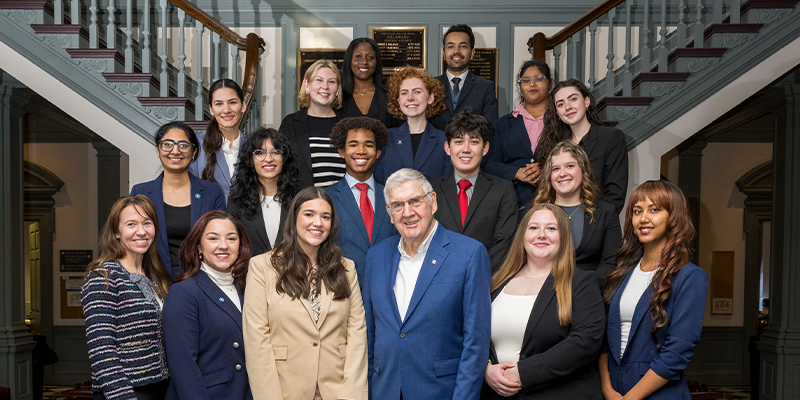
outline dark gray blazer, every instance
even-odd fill
[[[618,214],[612,205],[604,201],[597,201],[593,219],[590,223],[589,214],[584,213],[584,225],[582,238],[575,252],[576,267],[581,269],[594,272],[595,279],[602,290],[607,275],[615,265],[615,255],[621,241],[621,231]]]
[[[517,216],[516,195],[512,183],[503,179],[480,171],[476,181],[472,197],[470,201],[464,225],[461,224],[461,217],[457,194],[458,190],[454,176],[455,171],[451,172],[430,181],[437,196],[438,209],[434,217],[447,229],[476,239],[486,247],[489,255],[492,272],[496,272],[502,264],[507,253],[517,227]]]
[[[584,149],[588,156],[595,174],[595,182],[601,190],[603,200],[611,204],[615,207],[617,214],[622,210],[626,198],[628,182],[628,153],[624,134],[619,129],[591,124],[590,130],[585,139]]]
[[[278,243],[282,240],[283,226],[287,217],[287,210],[281,207],[280,220],[280,226],[276,238],[269,238],[266,231],[262,209],[258,207],[257,212],[251,217],[244,215],[239,206],[235,201],[229,201],[227,207],[226,211],[240,219],[251,242],[251,256],[253,257],[271,250]]]
[[[453,105],[451,91],[451,83],[449,82],[446,73],[435,78],[445,86],[445,101],[447,108],[443,113],[428,120],[438,129],[444,131],[448,123],[453,116],[459,112],[470,109],[473,113],[479,114],[485,117],[491,126],[498,117],[498,102],[494,83],[473,73],[468,71],[462,88],[460,92],[458,103],[455,107]]]

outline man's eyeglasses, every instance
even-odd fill
[[[529,85],[533,83],[534,82],[538,84],[544,82],[546,79],[546,77],[542,75],[535,75],[537,76],[529,77],[524,77],[518,80],[519,83],[523,85]]]
[[[161,140],[158,144],[161,151],[167,152],[171,152],[177,144],[180,153],[187,153],[191,151],[194,146],[190,142],[186,141],[182,141],[176,142],[168,139],[166,140]]]
[[[274,149],[268,152],[262,149],[257,149],[252,153],[256,161],[263,161],[266,157],[268,153],[273,159],[282,157],[283,153],[280,150]]]
[[[420,196],[416,196],[404,201],[393,202],[387,205],[387,209],[395,214],[400,213],[404,210],[406,204],[410,205],[413,208],[419,208],[430,194],[432,193],[432,191]]]

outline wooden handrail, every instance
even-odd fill
[[[591,23],[624,1],[625,0],[606,0],[554,35],[550,37],[546,37],[542,32],[539,32],[529,39],[528,43],[529,49],[532,53],[534,59],[544,61],[546,57],[546,51],[552,49],[583,29]]]
[[[196,20],[201,22],[202,24],[218,34],[227,41],[235,45],[242,50],[246,50],[247,40],[214,18],[209,15],[194,4],[188,1],[180,0],[170,0],[175,6],[181,9]]]

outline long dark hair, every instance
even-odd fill
[[[182,281],[196,275],[201,265],[202,260],[198,251],[205,227],[213,220],[228,220],[232,222],[240,239],[238,256],[231,268],[235,286],[239,291],[244,291],[249,262],[251,256],[250,249],[251,245],[250,240],[240,220],[234,216],[224,211],[218,210],[212,210],[203,215],[197,220],[189,233],[181,245],[179,254],[180,264],[182,272],[177,278],[177,281]]]
[[[543,168],[541,170],[542,175],[539,181],[539,190],[538,194],[534,200],[534,204],[549,203],[554,203],[556,198],[556,193],[551,181],[550,174],[552,170],[552,158],[557,155],[564,153],[570,154],[576,161],[582,172],[582,179],[580,197],[581,205],[586,213],[590,215],[590,221],[593,221],[594,213],[599,195],[599,190],[594,182],[594,172],[589,160],[588,156],[581,147],[568,140],[559,143],[553,149],[546,158]]]
[[[622,242],[616,256],[617,265],[608,275],[604,292],[604,301],[608,306],[622,282],[631,270],[636,267],[644,252],[644,247],[637,237],[632,223],[633,209],[638,202],[648,199],[656,205],[669,213],[666,223],[666,242],[661,254],[657,271],[652,281],[654,295],[648,309],[654,322],[650,334],[654,334],[658,329],[666,325],[668,317],[663,305],[672,293],[672,277],[689,262],[689,246],[695,233],[693,225],[688,213],[687,201],[682,191],[675,185],[666,181],[651,180],[640,185],[631,195],[626,210]]]
[[[307,298],[310,290],[308,272],[312,264],[310,259],[303,250],[298,242],[296,225],[299,214],[304,203],[308,201],[321,198],[329,204],[331,209],[331,229],[326,239],[319,247],[317,257],[318,281],[324,284],[328,291],[333,292],[333,300],[341,300],[350,297],[350,288],[345,271],[345,267],[342,261],[342,253],[337,243],[338,221],[332,200],[325,190],[317,187],[307,187],[299,192],[295,197],[283,228],[283,241],[276,245],[271,257],[271,263],[278,276],[276,287],[278,293],[284,293],[295,299]]]
[[[358,45],[365,43],[370,45],[375,53],[376,57],[376,66],[373,75],[373,82],[376,90],[380,88],[385,90],[389,90],[383,82],[382,62],[380,49],[377,43],[372,38],[363,37],[354,39],[351,41],[345,52],[342,70],[342,88],[344,100],[351,98],[354,87],[354,81],[352,69],[352,62],[353,54]]]
[[[560,90],[567,87],[575,87],[584,98],[589,98],[590,104],[586,111],[586,117],[591,124],[602,126],[603,124],[596,109],[596,102],[594,96],[583,83],[575,79],[569,79],[569,80],[558,82],[550,91],[547,102],[547,106],[544,118],[544,126],[537,147],[542,155],[549,154],[557,143],[568,140],[571,140],[573,135],[570,126],[562,121],[558,115],[555,105],[554,95]],[[544,161],[543,156],[538,164],[543,165]]]
[[[282,133],[272,128],[261,128],[248,136],[239,148],[238,160],[236,164],[237,174],[232,184],[229,202],[234,202],[240,207],[242,214],[248,217],[255,215],[260,207],[261,201],[260,195],[264,193],[265,189],[260,181],[254,165],[253,156],[254,151],[262,148],[264,141],[270,139],[274,148],[282,153],[282,168],[277,182],[278,190],[277,199],[282,209],[289,209],[294,196],[300,191],[301,187],[299,180],[299,161],[297,153],[287,137]]]
[[[124,259],[127,253],[118,238],[121,213],[127,206],[136,206],[144,212],[143,217],[149,218],[153,223],[155,230],[152,243],[143,258],[142,267],[145,276],[153,282],[157,292],[163,300],[168,291],[169,279],[157,249],[156,241],[158,237],[158,221],[154,204],[145,195],[137,195],[133,196],[123,196],[114,203],[99,236],[99,258],[89,263],[87,273],[94,272],[108,280],[107,270],[101,264],[110,261]]]
[[[206,162],[200,178],[210,182],[216,182],[214,175],[216,167],[217,157],[216,152],[221,148],[223,140],[223,135],[219,128],[219,124],[216,118],[212,118],[207,125],[205,137],[203,143],[203,149],[206,156]],[[244,95],[240,86],[234,81],[230,79],[224,78],[214,82],[209,89],[209,106],[212,104],[215,92],[220,89],[225,88],[233,89],[242,104],[244,104]],[[241,126],[242,122],[241,118],[238,125]]]

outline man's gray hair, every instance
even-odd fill
[[[422,173],[414,169],[408,168],[403,168],[390,175],[386,182],[384,189],[384,196],[386,204],[390,205],[389,195],[390,191],[396,187],[401,185],[408,181],[415,180],[413,181],[418,181],[424,193],[431,193],[433,190],[432,186]],[[428,202],[431,203],[431,196],[427,194]]]

